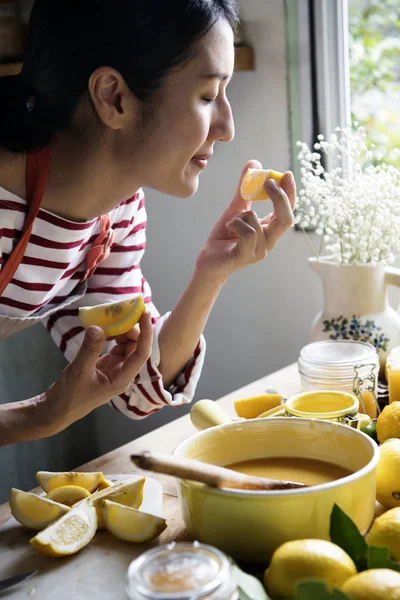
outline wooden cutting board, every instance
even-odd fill
[[[0,579],[37,569],[39,573],[29,580],[0,594],[0,598],[46,600],[89,600],[93,599],[122,600],[127,598],[125,591],[125,580],[128,567],[131,561],[148,549],[162,543],[167,543],[173,540],[180,541],[187,538],[180,514],[174,486],[169,480],[168,493],[163,496],[161,484],[153,478],[146,477],[143,503],[140,510],[167,517],[168,528],[158,539],[149,544],[133,544],[119,540],[106,531],[98,531],[92,541],[79,553],[67,558],[52,559],[41,555],[30,546],[29,541],[36,533],[22,527],[13,517],[0,528]],[[120,481],[133,475],[106,475],[113,482]]]

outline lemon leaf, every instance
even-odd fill
[[[368,551],[367,555],[368,561],[368,569],[391,569],[400,572],[400,564],[391,559],[389,550],[387,547],[373,546],[368,546]]]
[[[306,582],[301,582],[296,585],[296,594],[294,600],[350,600],[348,595],[336,588],[332,590],[328,590],[324,582],[316,581],[310,581]]]
[[[359,572],[367,569],[367,554],[368,548],[367,543],[350,517],[336,504],[335,504],[332,510],[330,524],[330,533],[331,541],[343,549],[353,560]]]

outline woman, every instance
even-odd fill
[[[275,212],[260,220],[238,191],[214,227],[198,257],[192,278],[173,311],[161,317],[152,303],[150,289],[139,268],[145,245],[146,217],[142,185],[182,198],[193,195],[217,141],[230,142],[235,132],[226,90],[234,67],[233,32],[237,22],[236,0],[120,0],[117,10],[106,0],[36,0],[33,8],[22,75],[0,81],[0,114],[7,116],[0,125],[0,204],[2,275],[13,252],[27,222],[27,204],[34,215],[29,240],[16,269],[0,296],[0,331],[3,337],[41,320],[71,364],[43,396],[0,408],[0,444],[49,436],[107,401],[130,418],[142,418],[167,405],[181,405],[192,400],[204,360],[205,344],[202,333],[212,307],[223,285],[234,271],[264,259],[293,221],[295,186],[292,174],[286,173],[281,187],[271,180],[266,184]],[[105,337],[97,327],[84,333],[77,320],[78,307],[119,300],[142,293],[152,320],[145,315],[137,328],[117,339],[108,341],[99,359]],[[260,167],[256,160],[246,163],[242,176],[249,166]]]

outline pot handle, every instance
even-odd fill
[[[388,286],[389,285],[400,287],[400,269],[395,267],[391,267],[387,266],[386,268],[385,266],[385,282]]]
[[[207,429],[214,426],[221,425],[232,422],[232,419],[215,403],[217,402],[207,399],[196,401],[190,412],[190,416],[192,423],[196,429],[201,430]]]

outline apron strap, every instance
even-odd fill
[[[29,208],[28,216],[25,222],[21,238],[10,256],[0,272],[0,297],[12,279],[24,256],[31,234],[34,221],[40,209],[46,186],[49,172],[50,162],[50,147],[47,146],[38,152],[27,154],[26,169],[26,197]]]

